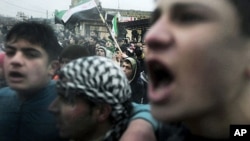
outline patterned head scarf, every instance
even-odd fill
[[[130,86],[127,79],[125,75],[119,66],[115,64],[112,60],[104,57],[98,56],[92,56],[90,57],[86,57],[74,60],[66,65],[61,69],[59,82],[58,80],[57,84],[57,88],[65,90],[65,97],[71,98],[72,90],[81,91],[78,95],[83,95],[96,104],[101,103],[106,103],[111,105],[112,109],[111,116],[113,119],[113,128],[105,134],[104,140],[111,141],[119,140],[120,136],[126,128],[132,109],[130,99],[131,95],[131,91]]]

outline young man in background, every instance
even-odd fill
[[[51,77],[49,74],[51,63],[56,60],[61,50],[61,48],[53,31],[52,28],[44,24],[33,22],[22,22],[13,26],[6,36],[5,43],[5,48],[4,69],[5,78],[9,87],[4,88],[0,90],[0,104],[1,102],[0,111],[0,141],[58,141],[60,140],[53,115],[48,110],[49,105],[56,96],[55,82],[51,81]]]

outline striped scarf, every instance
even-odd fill
[[[131,94],[131,90],[127,79],[120,67],[111,60],[104,57],[96,56],[91,56],[89,57],[80,58],[69,63],[62,68],[60,72],[60,78],[57,84],[58,89],[72,90],[83,91],[78,93],[83,95],[93,102],[98,104],[99,103],[105,103],[110,104],[112,108],[111,117],[114,119],[113,124],[113,128],[108,131],[104,137],[103,141],[118,141],[127,126],[130,115],[131,115],[132,107],[130,100]],[[69,92],[66,92],[65,95],[67,97],[71,97]]]

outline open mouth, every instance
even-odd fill
[[[148,62],[149,76],[151,80],[151,82],[154,88],[155,89],[168,86],[174,81],[174,76],[172,72],[171,73],[170,69],[166,68],[164,65],[157,61],[150,61],[152,62]]]
[[[18,72],[10,72],[9,75],[10,77],[15,78],[20,78],[24,77],[24,75]]]

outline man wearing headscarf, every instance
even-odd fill
[[[137,106],[130,101],[131,93],[131,89],[128,81],[125,75],[122,71],[120,67],[111,60],[105,57],[97,56],[92,56],[90,57],[86,57],[75,60],[65,65],[61,70],[59,74],[59,79],[57,84],[58,96],[50,105],[49,109],[55,116],[57,120],[57,125],[61,137],[72,139],[78,141],[82,140],[87,141],[94,141],[98,140],[111,141],[118,141],[126,129],[130,120],[144,118],[136,113],[144,113],[139,110],[147,110]]]

